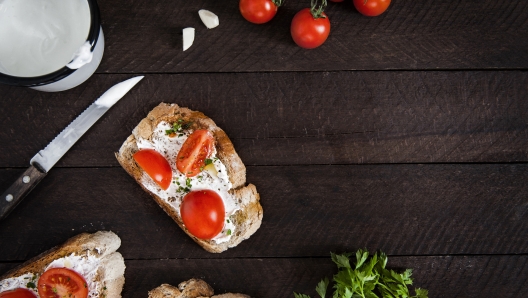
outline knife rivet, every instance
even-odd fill
[[[22,180],[23,182],[27,184],[28,183],[30,182],[31,178],[28,176],[24,176]]]
[[[11,202],[13,199],[13,195],[11,194],[7,194],[5,198],[7,202]]]

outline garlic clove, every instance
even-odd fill
[[[217,27],[219,24],[219,17],[210,11],[203,9],[202,9],[198,11],[200,18],[204,24],[208,29],[211,29]]]
[[[195,28],[189,27],[183,29],[183,51],[187,50],[193,43],[195,35]]]

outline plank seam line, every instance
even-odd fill
[[[270,70],[266,71],[231,71],[221,72],[217,71],[209,72],[149,72],[96,72],[95,75],[180,75],[191,74],[195,75],[202,74],[260,74],[291,73],[310,73],[355,72],[515,72],[528,70],[528,68],[504,68],[490,67],[488,68],[438,68],[430,69],[426,68],[420,69],[399,69],[395,68],[393,69],[369,69],[329,70],[280,70],[274,71]]]
[[[398,165],[402,166],[407,165],[411,166],[414,165],[450,165],[454,166],[461,165],[470,165],[474,166],[481,165],[524,165],[528,164],[528,161],[515,161],[513,162],[410,162],[406,163],[402,162],[386,163],[325,163],[317,164],[319,163],[305,164],[278,164],[274,165],[258,164],[246,164],[245,166],[250,168],[253,167],[295,167],[318,166],[383,166]],[[118,165],[110,165],[108,166],[59,166],[53,168],[55,169],[105,169],[122,168]],[[27,169],[27,166],[16,166],[12,167],[0,167],[0,170],[18,170]]]

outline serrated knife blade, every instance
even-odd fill
[[[43,149],[38,152],[30,161],[30,167],[0,196],[0,220],[6,217],[22,200],[46,175],[49,171],[62,157],[103,114],[107,111],[143,78],[143,76],[138,76],[119,83],[115,85],[108,90],[92,104],[72,122]]]

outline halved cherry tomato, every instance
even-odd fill
[[[252,23],[259,24],[265,23],[269,21],[276,15],[278,8],[281,4],[283,0],[240,0],[239,5],[239,9],[243,17],[248,21]]]
[[[362,14],[366,16],[377,16],[381,14],[386,11],[389,6],[391,2],[391,0],[353,0],[354,5],[358,11]]]
[[[168,162],[160,153],[153,149],[142,149],[134,154],[133,157],[138,164],[162,189],[166,190],[170,185],[172,177],[172,170]]]
[[[205,165],[205,161],[211,154],[214,148],[214,136],[207,130],[203,129],[194,131],[187,139],[182,146],[177,156],[176,163],[177,169],[187,177],[193,177],[199,174]]]
[[[184,197],[180,209],[183,222],[191,234],[201,239],[211,239],[220,233],[224,227],[225,215],[225,209],[224,204],[219,194],[211,190],[200,190],[190,192]]]
[[[80,298],[86,298],[88,295],[88,290],[87,283],[81,275],[74,271],[67,268],[51,268],[44,272],[38,281],[38,293],[41,298],[59,298],[63,297]]]
[[[31,291],[27,289],[23,288],[17,288],[17,289],[6,291],[0,293],[0,298],[36,298],[37,296]]]

